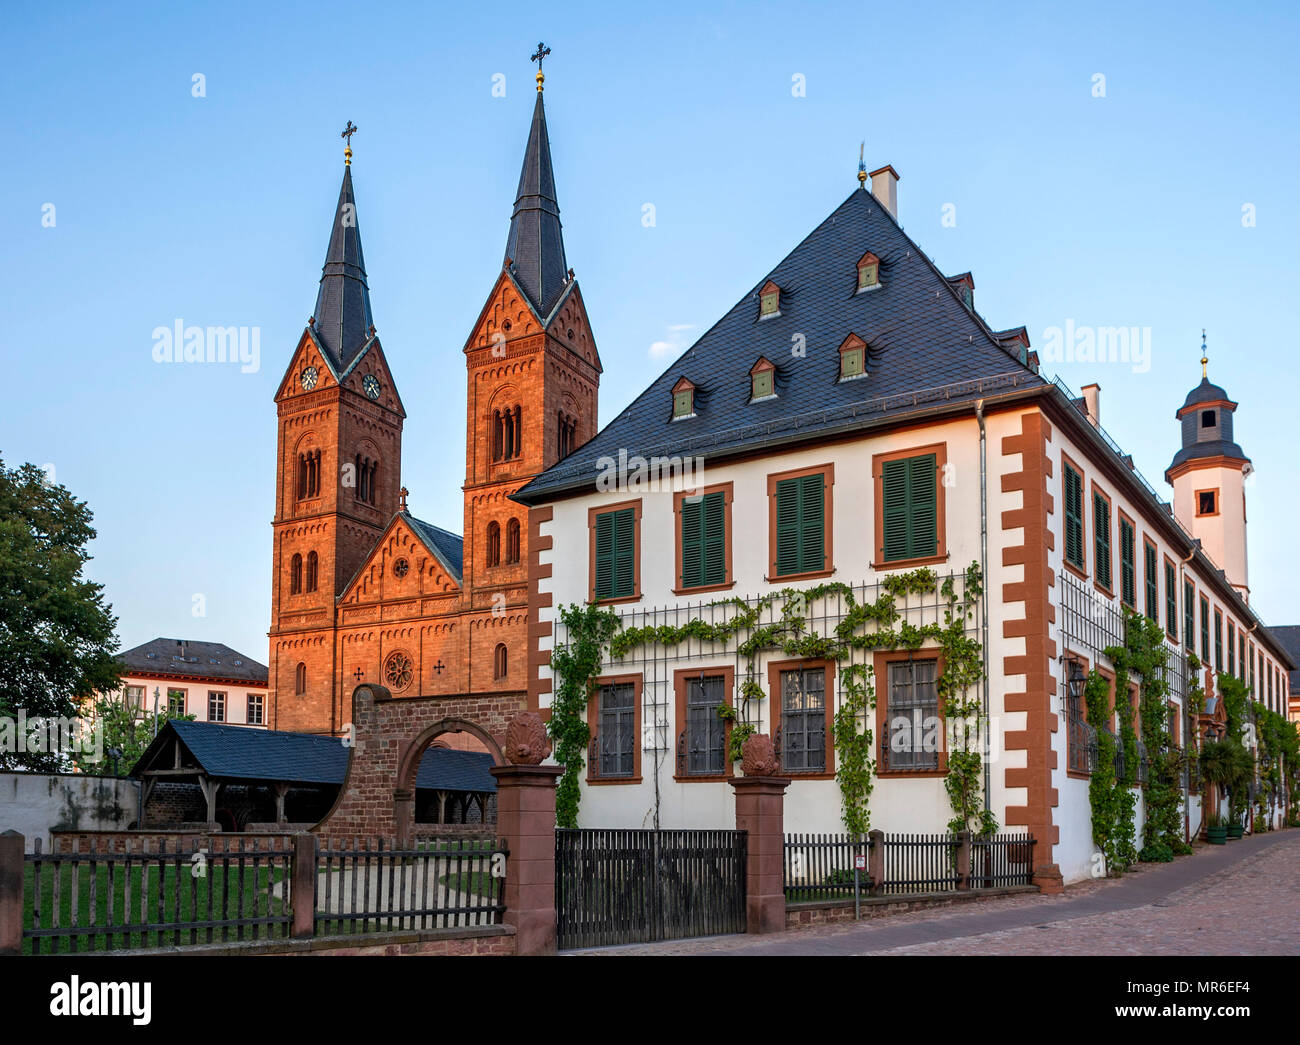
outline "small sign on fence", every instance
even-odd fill
[[[859,854],[854,856],[854,869],[859,872],[867,870],[867,855]]]

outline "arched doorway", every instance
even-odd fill
[[[492,735],[475,723],[465,719],[451,717],[440,720],[426,727],[416,737],[405,744],[400,755],[393,794],[393,817],[399,846],[404,847],[411,843],[414,823],[416,786],[421,760],[437,738],[447,734],[468,734],[478,740],[497,766],[505,765],[506,761],[498,743]]]

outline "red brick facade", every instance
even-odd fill
[[[349,729],[350,695],[358,683],[379,683],[397,697],[454,696],[469,709],[484,698],[526,692],[529,680],[529,546],[534,535],[527,510],[508,495],[551,464],[596,433],[600,363],[579,290],[571,282],[545,325],[507,272],[502,272],[464,348],[467,371],[467,417],[462,576],[458,578],[401,511],[401,433],[405,413],[378,341],[373,342],[338,386],[309,336],[304,334],[277,396],[279,419],[268,722],[272,729],[339,734]],[[373,507],[358,500],[355,480],[344,469],[359,456],[379,463]],[[299,457],[320,453],[318,494],[299,497]],[[360,382],[372,372],[380,381],[381,397],[372,403]],[[308,365],[316,366],[320,381],[308,392],[298,378]],[[503,447],[497,419],[509,415],[512,445]],[[303,559],[302,591],[293,592],[294,555]],[[306,562],[316,554],[316,591],[308,591]],[[404,682],[395,680],[386,669],[395,662],[410,668]]]

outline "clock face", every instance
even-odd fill
[[[304,390],[309,391],[313,390],[317,383],[319,375],[318,369],[314,366],[309,366],[304,368],[300,375],[301,385]]]
[[[372,400],[377,400],[380,394],[380,384],[378,379],[372,374],[366,374],[362,380],[363,389],[368,398]]]

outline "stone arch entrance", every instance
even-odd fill
[[[497,767],[507,764],[497,740],[473,721],[448,716],[424,728],[416,737],[405,744],[400,755],[393,791],[393,818],[396,836],[400,845],[407,846],[411,840],[415,809],[416,782],[422,758],[438,737],[447,734],[469,733],[483,743]]]
[[[377,836],[396,839],[404,845],[411,840],[414,817],[415,786],[421,758],[439,736],[451,733],[466,733],[482,742],[497,767],[507,765],[502,749],[510,719],[528,709],[527,691],[499,694],[395,697],[382,685],[367,683],[355,687],[352,700],[351,751],[342,786],[330,812],[312,830],[323,836]]]

